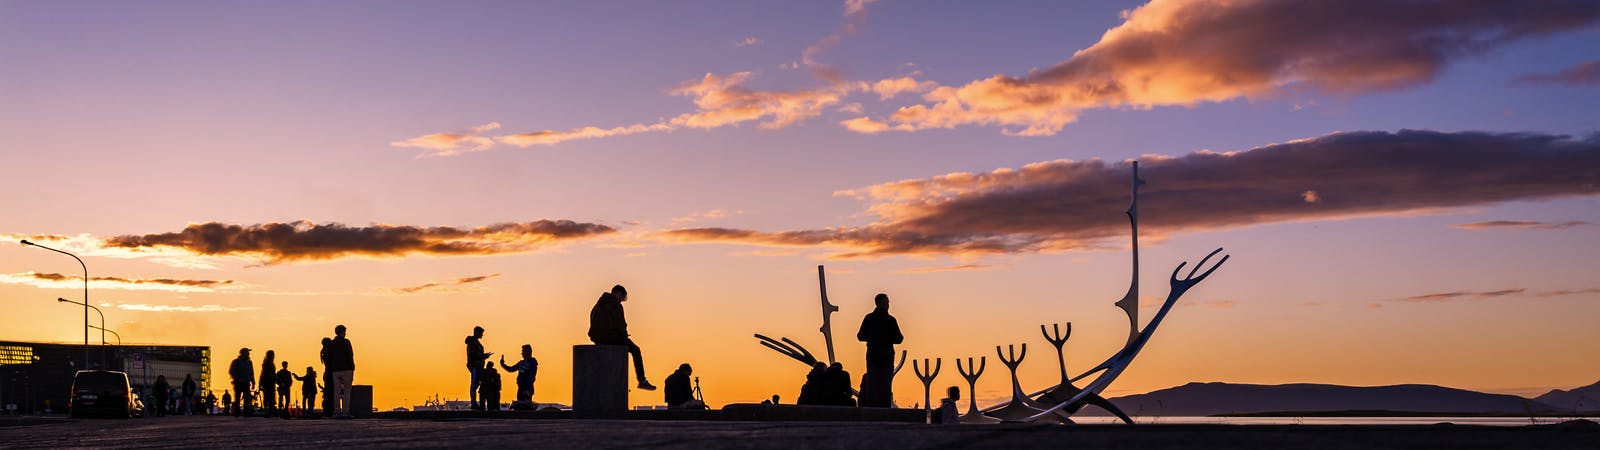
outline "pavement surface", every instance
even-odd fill
[[[1143,450],[1209,448],[1281,449],[1488,448],[1600,449],[1600,425],[1586,421],[1554,425],[1515,427],[1444,425],[1398,426],[1216,425],[1103,425],[1081,426],[1015,425],[962,425],[948,426],[871,422],[736,422],[732,421],[451,419],[441,420],[355,419],[348,420],[206,417],[169,417],[121,420],[0,419],[0,448],[136,447],[141,448],[267,447],[444,448],[466,447],[489,448],[681,448],[698,450],[724,448],[1122,448]]]

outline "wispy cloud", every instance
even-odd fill
[[[742,215],[744,211],[740,210],[730,212],[722,209],[715,209],[700,213],[696,213],[683,216],[672,219],[671,222],[675,224],[681,224],[692,223],[707,220],[721,219],[733,215]]]
[[[813,89],[771,90],[752,89],[746,85],[754,75],[750,72],[738,72],[726,75],[709,73],[699,79],[683,83],[669,91],[672,95],[692,97],[698,110],[653,123],[643,123],[604,128],[589,126],[562,131],[546,130],[496,136],[495,141],[519,147],[546,146],[574,140],[590,139],[655,132],[664,132],[687,128],[708,129],[753,122],[761,129],[780,129],[819,115],[828,107],[838,104],[844,96],[853,90],[860,89],[859,85],[839,85]],[[460,152],[437,154],[443,157]]]
[[[391,142],[391,145],[397,147],[422,149],[428,152],[421,156],[447,156],[489,150],[495,142],[484,134],[502,127],[497,121],[482,125],[461,130],[423,135],[400,141]]]
[[[964,264],[949,266],[923,267],[900,270],[896,273],[909,274],[924,274],[959,271],[979,271],[995,269],[997,267],[990,265],[973,263],[971,264]]]
[[[1544,291],[1533,294],[1537,297],[1553,297],[1574,295],[1595,294],[1600,294],[1600,288],[1594,288],[1569,289]]]
[[[1506,289],[1491,291],[1458,291],[1435,293],[1406,297],[1400,300],[1408,302],[1445,302],[1463,299],[1484,299],[1525,293],[1527,289],[1519,288]]]
[[[500,127],[498,122],[463,130],[428,134],[393,142],[392,146],[426,150],[425,156],[449,156],[488,150],[499,144],[521,147],[548,146],[570,141],[674,131],[684,129],[711,129],[753,122],[761,129],[782,129],[818,116],[849,94],[873,89],[869,83],[846,81],[840,70],[817,59],[823,51],[835,46],[865,22],[866,6],[876,0],[848,0],[844,6],[845,23],[832,33],[804,49],[799,60],[791,68],[806,67],[817,78],[826,82],[823,86],[793,89],[759,89],[750,87],[748,82],[755,77],[754,72],[745,71],[722,74],[708,73],[699,79],[683,82],[668,91],[669,95],[691,97],[697,110],[660,120],[608,126],[585,126],[561,130],[548,129],[530,132],[503,134],[490,137],[484,134]],[[886,80],[883,89],[896,89],[896,93],[931,88],[932,84],[919,84],[914,87],[899,87],[900,80]],[[760,44],[761,39],[751,36],[734,44],[740,47]]]
[[[755,36],[748,36],[738,41],[734,42],[734,47],[747,47],[757,45],[763,42],[763,41]]]
[[[1512,84],[1549,85],[1560,85],[1576,87],[1600,85],[1600,60],[1595,60],[1582,63],[1555,73],[1533,73],[1520,76],[1512,80]]]
[[[1532,292],[1524,288],[1511,288],[1488,291],[1455,291],[1434,293],[1405,297],[1396,300],[1401,302],[1420,303],[1442,303],[1463,300],[1480,300],[1512,296],[1543,298],[1583,295],[1600,294],[1600,288],[1589,287],[1591,288],[1567,289]]]
[[[1171,234],[1284,222],[1404,214],[1517,200],[1542,199],[1600,194],[1600,135],[1584,139],[1529,133],[1442,132],[1403,130],[1399,132],[1346,132],[1227,153],[1203,151],[1177,157],[1151,155],[1141,158],[1142,177],[1150,182],[1141,189],[1141,231],[1147,239]],[[1130,164],[1123,162],[1057,160],[983,173],[955,173],[929,178],[898,181],[835,193],[869,201],[867,212],[878,220],[865,226],[772,232],[730,228],[683,228],[656,234],[667,242],[726,242],[785,247],[824,247],[839,250],[835,258],[904,254],[972,255],[1091,249],[1109,239],[1125,239]],[[1305,201],[1307,190],[1317,192],[1316,202]]]
[[[941,86],[924,95],[925,103],[907,106],[882,119],[852,119],[846,126],[861,132],[947,128],[969,125],[1001,126],[1007,135],[1038,136],[1055,134],[1087,108],[1142,108],[1278,96],[1297,91],[1356,93],[1391,90],[1430,82],[1453,62],[1529,38],[1577,29],[1600,18],[1600,5],[1588,0],[1549,1],[1532,8],[1492,2],[1355,0],[1332,2],[1309,0],[1156,0],[1124,13],[1124,23],[1104,33],[1100,40],[1055,66],[1020,77],[998,75],[956,87]],[[1588,66],[1557,75],[1527,77],[1527,82],[1569,82],[1591,79]]]
[[[220,312],[238,312],[260,310],[260,307],[247,306],[245,307],[229,307],[220,305],[212,304],[192,306],[193,305],[178,305],[144,304],[115,304],[116,309],[132,311],[157,312],[207,313]]]
[[[135,278],[92,276],[89,280],[90,287],[96,289],[147,290],[178,292],[210,292],[220,289],[235,288],[242,287],[231,280],[202,280],[159,278]],[[0,274],[0,283],[23,285],[53,289],[75,289],[84,287],[82,277],[55,273],[31,272]]]
[[[265,223],[246,226],[213,222],[192,224],[177,232],[117,236],[101,239],[83,236],[36,236],[38,241],[50,244],[65,243],[72,247],[84,247],[87,254],[129,258],[149,257],[158,262],[186,258],[240,257],[258,259],[269,264],[333,259],[351,257],[399,257],[413,254],[435,256],[491,255],[530,252],[565,242],[587,239],[615,232],[614,228],[605,225],[564,220],[538,220],[530,222],[497,224],[472,228],[389,225],[350,226],[336,223],[317,224],[307,221]]]
[[[1547,222],[1539,221],[1507,220],[1495,220],[1480,222],[1452,225],[1455,228],[1470,230],[1493,230],[1497,229],[1514,230],[1539,230],[1543,231],[1562,230],[1578,227],[1594,226],[1593,222],[1581,221]]]
[[[386,291],[398,294],[411,294],[428,291],[434,291],[457,292],[462,291],[462,287],[482,282],[493,278],[500,277],[499,273],[485,275],[459,278],[455,280],[443,282],[430,282],[419,285],[399,288],[386,289]]]

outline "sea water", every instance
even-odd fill
[[[1243,425],[1427,425],[1445,423],[1461,425],[1518,426],[1553,424],[1578,419],[1600,421],[1600,416],[1521,417],[1450,417],[1446,416],[1434,417],[1224,417],[1202,416],[1134,416],[1134,421],[1138,424],[1220,424]],[[1109,416],[1076,416],[1072,419],[1079,424],[1120,424],[1122,420]]]

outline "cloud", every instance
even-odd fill
[[[1427,294],[1423,295],[1412,296],[1401,299],[1401,301],[1412,302],[1445,302],[1463,299],[1484,299],[1524,293],[1527,289],[1519,288],[1508,289],[1492,291],[1459,291]]]
[[[521,147],[540,145],[553,145],[568,141],[678,130],[684,128],[709,129],[755,121],[759,121],[758,127],[764,129],[780,129],[819,115],[828,107],[839,103],[845,95],[862,87],[856,84],[840,85],[814,89],[778,90],[760,90],[747,87],[747,83],[754,75],[750,72],[738,72],[726,75],[708,73],[699,79],[682,83],[669,91],[672,95],[693,97],[698,110],[654,123],[644,123],[605,128],[589,126],[562,131],[549,130],[496,136],[493,140],[506,144]],[[442,153],[437,155],[442,156],[458,153]]]
[[[1496,229],[1519,230],[1563,230],[1578,227],[1583,227],[1597,225],[1593,222],[1583,221],[1547,222],[1537,221],[1512,220],[1496,220],[1453,225],[1451,226],[1455,228],[1470,230],[1492,230]]]
[[[1559,0],[1530,5],[1511,2],[1354,0],[1335,2],[1312,0],[1156,0],[1124,13],[1124,23],[1105,32],[1099,41],[1060,63],[1022,77],[996,75],[957,87],[941,86],[924,95],[925,103],[902,107],[882,122],[895,124],[891,129],[918,130],[973,125],[1001,126],[1007,135],[1039,136],[1055,134],[1087,108],[1143,108],[1268,97],[1303,91],[1349,94],[1392,90],[1430,82],[1455,60],[1484,54],[1516,41],[1576,29],[1600,18],[1600,4],[1590,0]]]
[[[1563,85],[1573,87],[1600,85],[1600,60],[1595,60],[1582,63],[1555,73],[1532,73],[1520,76],[1512,80],[1511,84],[1548,85]]]
[[[605,225],[564,220],[539,220],[525,223],[505,223],[472,228],[377,225],[357,227],[334,223],[317,224],[307,221],[260,224],[245,226],[212,222],[192,224],[177,232],[118,236],[103,240],[101,246],[132,251],[175,249],[202,256],[232,256],[256,258],[272,263],[324,260],[349,257],[398,257],[410,254],[437,256],[487,255],[530,252],[565,241],[578,240],[616,232],[614,228]]]
[[[850,18],[860,17],[862,15],[866,13],[866,6],[877,1],[878,0],[846,0],[844,15]]]
[[[1583,289],[1559,290],[1545,291],[1534,294],[1537,297],[1550,297],[1587,294],[1600,294],[1600,288],[1581,288]]]
[[[741,210],[731,212],[721,209],[713,209],[702,213],[696,213],[671,219],[671,223],[678,224],[691,223],[706,220],[711,220],[724,218],[733,215],[741,215],[745,212]]]
[[[176,292],[212,292],[219,289],[236,288],[243,285],[231,280],[201,280],[158,278],[135,278],[91,276],[89,280],[90,287],[94,289],[149,290]],[[74,289],[83,287],[83,277],[56,273],[31,272],[0,274],[0,283],[24,285],[53,289]]]
[[[1175,234],[1285,222],[1403,214],[1518,200],[1547,199],[1600,194],[1600,135],[1585,138],[1529,133],[1443,132],[1404,130],[1397,132],[1344,132],[1228,153],[1201,151],[1178,157],[1151,155],[1141,159],[1141,177],[1149,182],[1140,190],[1141,234],[1146,240]],[[783,247],[829,247],[841,258],[903,254],[972,255],[1080,250],[1118,244],[1128,233],[1125,211],[1129,200],[1129,163],[1120,162],[1056,160],[982,173],[955,173],[928,178],[897,181],[835,193],[868,201],[867,212],[877,220],[862,226],[774,232],[727,228],[685,228],[660,232],[655,236],[667,242],[722,242]],[[1307,190],[1317,191],[1317,202],[1304,201]]]
[[[497,136],[493,139],[499,142],[524,148],[536,145],[554,145],[566,141],[591,139],[616,136],[622,136],[650,132],[671,131],[677,127],[666,123],[656,123],[652,124],[638,124],[608,128],[602,128],[590,126],[561,131],[546,130],[534,132]]]
[[[236,312],[260,310],[260,307],[229,307],[213,304],[193,306],[183,305],[139,304],[118,304],[114,306],[121,310],[152,312],[184,312],[188,313],[231,312]]]
[[[754,36],[747,36],[745,38],[735,42],[733,47],[747,47],[757,45],[763,42],[762,40]]]
[[[492,122],[487,124],[463,130],[429,134],[415,137],[400,141],[391,142],[390,146],[421,149],[429,151],[422,156],[447,156],[489,150],[494,144],[494,140],[481,134],[498,129],[502,126],[497,122]]]
[[[896,78],[885,79],[872,83],[871,88],[872,92],[877,93],[881,100],[887,100],[904,93],[926,92],[937,87],[936,83],[925,81],[920,82],[911,77],[900,77]]]
[[[776,129],[792,125],[802,120],[819,115],[825,107],[839,103],[842,97],[857,86],[852,85],[784,91],[751,89],[744,86],[753,74],[749,72],[739,72],[724,76],[709,73],[697,81],[685,82],[670,92],[674,95],[694,97],[698,111],[677,116],[670,121],[675,126],[706,129],[751,121],[766,120],[759,125],[765,129]]]
[[[993,270],[995,266],[974,263],[972,264],[963,264],[951,266],[925,267],[914,268],[896,271],[897,273],[906,274],[923,274],[958,271],[974,271]]]
[[[842,126],[851,131],[864,134],[875,134],[887,131],[891,128],[888,124],[871,119],[867,117],[856,117],[858,118],[849,119],[839,122]]]
[[[419,285],[399,288],[387,289],[388,292],[399,294],[410,294],[427,291],[439,291],[458,292],[462,290],[461,286],[469,285],[482,282],[500,276],[499,272],[491,274],[471,277],[459,278],[453,281],[441,282],[431,282]]]

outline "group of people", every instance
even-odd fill
[[[894,346],[902,343],[904,338],[894,317],[889,314],[889,297],[880,293],[874,299],[875,309],[865,317],[857,334],[858,340],[867,344],[866,369],[857,395],[842,364],[817,362],[807,375],[796,403],[805,405],[892,407],[892,380],[894,373]],[[255,400],[259,399],[266,414],[287,416],[291,410],[289,393],[296,381],[301,382],[302,396],[298,409],[309,415],[314,409],[319,388],[318,372],[309,365],[303,374],[290,373],[287,362],[276,362],[273,350],[266,350],[259,378],[250,357],[251,348],[242,348],[229,369],[233,389],[222,396],[225,412],[237,416],[254,414]],[[591,310],[588,335],[595,344],[624,346],[631,357],[638,390],[654,391],[656,387],[646,377],[641,348],[629,336],[623,304],[629,295],[623,286],[618,285],[601,294]],[[323,338],[321,356],[324,369],[321,375],[322,411],[328,416],[349,418],[354,367],[352,347],[344,325],[337,325],[334,338]],[[478,325],[465,340],[471,410],[500,410],[501,375],[482,341],[486,330]],[[516,398],[511,409],[531,409],[539,363],[532,353],[532,344],[521,345],[521,359],[509,365],[503,355],[499,360],[499,369],[515,374]],[[693,368],[684,362],[666,381],[665,400],[669,408],[705,408],[690,382]],[[193,397],[193,379],[186,379],[182,390],[184,399]],[[160,392],[166,392],[165,379],[157,380],[158,403],[165,403]],[[778,403],[776,394],[770,402]]]
[[[309,415],[315,408],[319,390],[319,375],[313,367],[307,365],[304,374],[295,374],[288,369],[288,362],[275,362],[275,352],[269,349],[265,352],[258,379],[252,360],[250,348],[242,348],[228,368],[233,390],[224,392],[223,403],[226,413],[236,416],[255,415],[256,402],[259,398],[262,410],[269,416],[289,416],[292,409],[290,392],[295,381],[301,382],[301,401],[298,407],[302,414]],[[321,377],[322,407],[323,415],[345,418],[352,416],[350,408],[354,366],[352,345],[345,335],[347,330],[343,324],[334,328],[335,337],[323,338],[320,358],[325,368]]]
[[[185,374],[185,379],[179,387],[173,387],[166,379],[164,375],[158,375],[152,386],[152,403],[146,405],[147,414],[157,417],[173,414],[191,415],[204,413],[205,405],[204,398],[198,395],[197,385],[191,374]]]
[[[591,310],[588,335],[595,344],[621,346],[626,348],[631,357],[638,389],[652,391],[657,389],[646,377],[641,348],[630,338],[623,304],[629,297],[625,287],[616,284],[611,290],[602,293]],[[494,363],[488,360],[494,353],[486,351],[482,341],[486,330],[478,325],[464,341],[466,348],[466,364],[469,374],[470,408],[474,410],[500,410],[501,376]],[[516,373],[517,400],[511,404],[512,409],[532,409],[535,405],[532,401],[538,365],[529,343],[521,346],[521,359],[514,364],[507,364],[503,355],[498,365],[508,373]],[[685,363],[666,379],[665,401],[669,408],[705,409],[704,403],[696,397],[694,388],[691,384],[692,367]]]
[[[478,325],[465,340],[467,365],[469,373],[469,395],[471,399],[470,408],[474,410],[498,410],[500,406],[501,376],[494,363],[487,359],[494,354],[486,351],[481,341],[486,331]],[[515,365],[507,365],[504,356],[500,357],[499,364],[507,373],[517,373],[515,384],[517,388],[516,401],[511,405],[513,409],[533,409],[535,405],[532,401],[534,390],[533,385],[537,376],[538,362],[532,355],[532,344],[523,344],[521,348],[521,359]]]
[[[809,373],[797,399],[797,405],[857,406],[855,395],[848,372],[844,371],[841,363],[835,362],[831,364],[820,362],[815,363]]]

